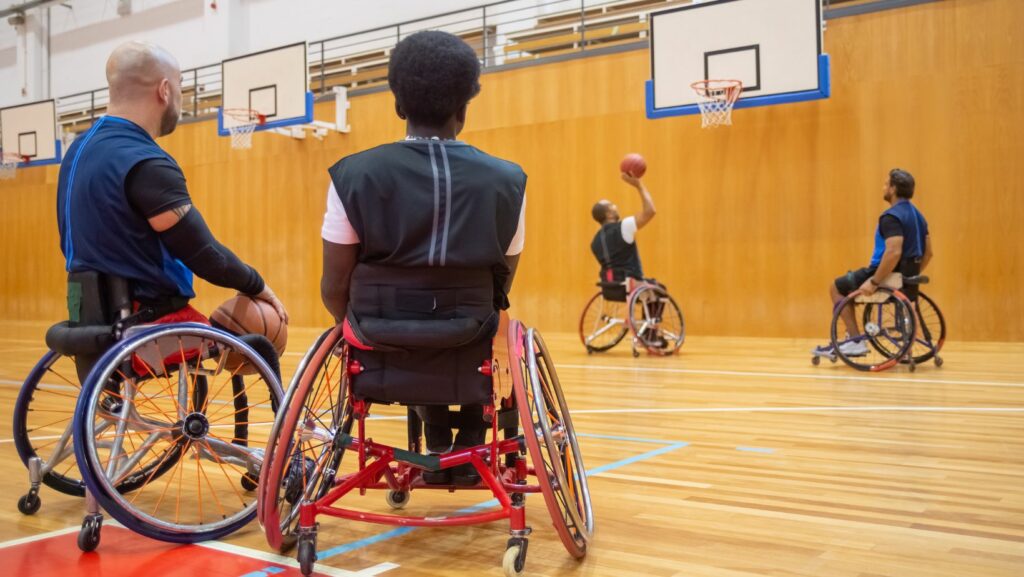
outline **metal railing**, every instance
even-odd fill
[[[307,43],[309,87],[318,96],[329,94],[335,86],[343,86],[354,92],[386,85],[388,62],[391,50],[402,39],[421,30],[441,30],[460,36],[475,50],[484,69],[536,61],[597,49],[606,49],[618,46],[628,48],[648,41],[649,13],[687,4],[692,0],[503,0],[478,7],[433,16]],[[182,71],[183,118],[204,118],[216,114],[222,95],[221,67],[219,63]],[[58,122],[69,133],[77,133],[88,128],[96,118],[104,113],[109,99],[108,89],[104,88],[56,98]],[[837,4],[871,3],[866,0],[822,0],[826,9]],[[875,4],[907,0],[874,0]]]

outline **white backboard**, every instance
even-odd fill
[[[225,60],[222,64],[223,105],[218,124],[219,133],[223,136],[229,136],[227,129],[241,123],[230,115],[223,114],[223,110],[254,110],[265,117],[267,123],[257,129],[262,130],[312,122],[312,94],[308,92],[308,68],[305,42]]]
[[[7,154],[15,154],[22,157],[29,157],[29,165],[56,163],[60,161],[60,147],[57,136],[55,105],[53,100],[37,102],[0,109],[0,149]]]
[[[652,79],[648,91],[648,116],[653,117],[697,113],[698,96],[690,85],[699,80],[741,80],[743,91],[735,108],[800,101],[828,97],[828,60],[822,49],[822,16],[820,0],[714,0],[689,5],[651,15],[651,43]]]

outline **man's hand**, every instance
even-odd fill
[[[873,283],[871,278],[870,278],[864,282],[859,289],[861,293],[866,296],[869,296],[873,294],[877,291],[878,286]]]
[[[264,301],[272,305],[284,322],[286,325],[289,320],[287,312],[282,302],[278,298],[272,289],[266,284],[263,291],[256,295],[253,295],[253,298]]]
[[[641,179],[633,176],[627,173],[622,173],[621,176],[622,180],[635,188],[640,189],[642,185]]]

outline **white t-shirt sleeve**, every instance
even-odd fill
[[[346,245],[359,244],[360,240],[355,230],[348,219],[344,206],[332,181],[327,193],[327,206],[321,233],[323,239],[334,244]]]
[[[624,241],[629,244],[633,244],[635,240],[635,236],[637,231],[637,226],[635,217],[629,216],[622,221],[621,228],[621,233]]]
[[[506,256],[513,256],[518,255],[523,251],[525,243],[526,223],[526,198],[524,194],[523,204],[522,205],[516,232],[506,252]]]

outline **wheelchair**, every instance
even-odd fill
[[[628,333],[632,333],[632,355],[638,358],[642,349],[653,355],[670,355],[679,350],[685,339],[685,327],[682,312],[674,300],[660,284],[632,279],[621,282],[602,282],[596,283],[600,290],[589,300],[581,315],[579,326],[579,336],[588,354],[607,351],[616,346]]]
[[[526,494],[541,493],[560,539],[571,556],[582,559],[595,529],[585,469],[569,412],[549,351],[539,333],[503,316],[450,329],[429,320],[409,321],[357,317],[351,307],[344,323],[324,333],[302,359],[274,425],[260,481],[258,517],[271,548],[283,552],[295,547],[302,575],[311,575],[316,559],[318,518],[324,516],[389,525],[431,527],[463,526],[510,519],[510,534],[501,563],[506,576],[522,575],[531,528],[526,525]],[[482,404],[490,442],[437,455],[423,454],[423,424],[415,411],[408,408],[408,445],[404,448],[382,445],[367,437],[366,422],[374,404],[397,404],[408,406]],[[337,502],[354,491],[384,490],[386,503],[396,511],[407,507],[415,490],[482,490],[496,497],[501,509],[433,517],[373,513],[340,507]],[[470,463],[481,478],[474,486],[427,483],[423,474],[451,469]],[[354,472],[341,474],[342,459],[348,453]]]
[[[939,355],[946,337],[945,319],[934,301],[921,291],[913,302],[901,290],[904,285],[921,285],[929,283],[929,277],[921,275],[904,277],[898,273],[892,273],[873,295],[863,295],[858,291],[853,292],[837,304],[833,313],[830,332],[831,346],[829,351],[812,355],[812,364],[819,365],[823,356],[834,363],[838,360],[857,370],[875,372],[889,369],[898,364],[905,364],[912,373],[918,365],[931,360],[940,368],[944,361]],[[853,311],[853,315],[863,326],[864,334],[854,337],[845,336],[841,338],[842,316],[847,311]],[[844,350],[843,345],[863,343],[864,347],[854,354]]]
[[[199,322],[182,322],[167,310],[133,304],[126,280],[94,273],[69,274],[70,321],[59,322],[47,332],[48,351],[26,379],[15,406],[14,437],[20,456],[30,472],[30,491],[18,501],[23,514],[39,511],[41,483],[72,496],[86,496],[86,512],[77,543],[84,552],[94,550],[99,543],[104,511],[126,527],[151,538],[182,544],[218,538],[237,530],[256,516],[256,487],[262,464],[263,448],[283,393],[276,370],[264,359],[273,346],[261,336],[237,337]]]

